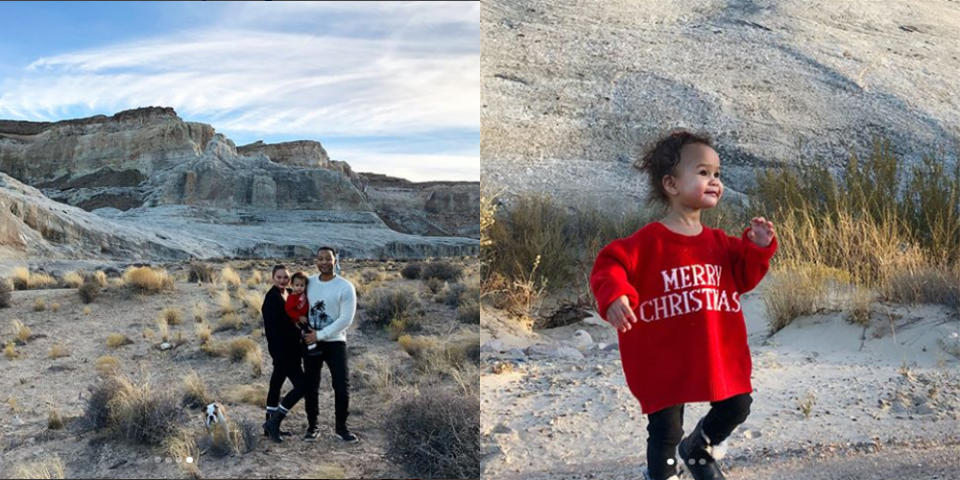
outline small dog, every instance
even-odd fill
[[[225,408],[217,401],[206,406],[205,411],[205,423],[208,430],[212,430],[215,426],[219,425],[225,428],[226,424]]]

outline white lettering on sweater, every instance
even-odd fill
[[[645,322],[650,322],[687,314],[703,310],[726,312],[741,312],[741,305],[738,291],[728,295],[727,291],[719,289],[723,268],[719,265],[695,264],[660,271],[666,295],[659,296],[643,302],[638,307],[639,318]]]

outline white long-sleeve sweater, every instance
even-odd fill
[[[324,281],[319,278],[319,273],[309,277],[306,292],[310,306],[308,319],[311,326],[317,333],[317,341],[346,341],[346,330],[352,324],[356,310],[356,294],[354,285],[343,277],[337,276],[328,281]]]

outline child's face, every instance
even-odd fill
[[[676,176],[665,176],[663,181],[672,205],[678,202],[682,205],[697,209],[716,207],[723,193],[723,185],[719,178],[720,174],[720,162],[718,154],[711,148],[702,144],[688,144],[681,149],[681,159],[676,168]]]
[[[305,289],[305,283],[302,279],[298,278],[297,279],[293,281],[292,288],[293,286],[293,292],[296,294],[302,294]]]

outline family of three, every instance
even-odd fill
[[[291,434],[280,429],[284,418],[300,399],[304,397],[308,424],[304,438],[310,440],[318,438],[319,389],[322,366],[326,364],[330,370],[335,401],[335,433],[342,441],[354,443],[360,439],[348,429],[349,391],[346,341],[346,331],[352,323],[356,310],[356,292],[353,284],[337,274],[337,252],[333,247],[319,247],[316,256],[317,274],[308,276],[302,272],[296,272],[292,277],[284,265],[276,265],[272,272],[273,287],[267,292],[262,307],[265,333],[273,366],[267,399],[266,421],[263,426],[265,434],[277,442],[282,442],[282,436]],[[280,390],[288,378],[294,387],[280,400]]]

